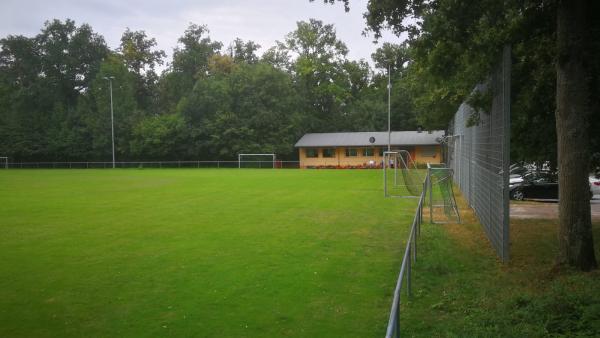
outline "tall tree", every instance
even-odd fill
[[[413,97],[415,93],[414,87],[418,84],[420,80],[414,76],[414,71],[409,67],[411,59],[411,51],[409,45],[405,42],[401,44],[393,44],[385,42],[371,55],[376,67],[383,72],[375,76],[374,81],[379,89],[387,87],[388,76],[390,77],[392,86],[391,91],[391,126],[392,130],[413,130],[417,128],[417,117]],[[380,90],[380,100],[387,101],[387,91]]]
[[[205,25],[190,24],[178,41],[179,45],[174,49],[173,56],[173,60],[169,70],[163,73],[159,86],[160,96],[160,107],[163,112],[174,112],[177,106],[185,95],[189,94],[198,79],[207,75],[209,68],[209,58],[219,52],[222,47],[221,42],[211,40],[208,29]]]
[[[258,62],[259,58],[255,53],[260,49],[260,45],[252,41],[248,41],[244,42],[241,38],[236,38],[230,45],[228,48],[229,55],[231,56],[236,63],[243,63],[241,62],[250,63],[254,63]]]
[[[265,62],[274,66],[275,67],[285,71],[291,72],[291,56],[289,55],[289,51],[286,47],[285,44],[280,41],[276,41],[276,45],[269,48],[262,54],[261,61]]]
[[[139,31],[131,31],[128,27],[121,37],[121,42],[118,51],[121,55],[124,62],[128,69],[135,75],[136,81],[136,100],[141,109],[157,113],[156,109],[157,97],[157,87],[158,77],[155,71],[156,66],[163,64],[163,58],[166,56],[164,51],[155,49],[157,44],[155,38],[149,38],[143,30]]]
[[[346,104],[350,94],[343,85],[345,81],[345,75],[342,67],[345,61],[348,50],[345,44],[337,38],[334,26],[312,18],[308,22],[302,21],[298,22],[296,30],[288,34],[285,40],[285,47],[289,53],[295,57],[292,70],[297,79],[298,89],[304,101],[304,109],[309,114],[306,118],[305,130],[318,131],[334,131],[340,120],[344,118],[341,107]]]
[[[219,52],[222,47],[222,42],[214,41],[208,36],[210,32],[206,26],[202,25],[190,24],[183,36],[178,39],[180,46],[174,49],[172,68],[173,71],[186,74],[192,78],[193,82],[206,73],[208,69],[208,58]]]
[[[154,70],[157,65],[162,65],[165,52],[161,50],[154,50],[157,44],[155,38],[149,38],[143,30],[139,31],[131,31],[128,27],[121,37],[121,42],[118,50],[121,54],[123,59],[129,70],[138,75],[143,76],[145,70]]]
[[[109,52],[102,37],[93,32],[90,26],[84,24],[78,27],[74,21],[68,19],[64,22],[57,20],[47,21],[39,34],[32,38],[10,36],[1,40],[0,63],[0,79],[8,99],[2,106],[7,110],[0,109],[8,127],[1,133],[11,135],[1,142],[6,154],[16,159],[36,159],[34,160],[77,158],[81,156],[80,141],[74,134],[82,118],[76,108],[79,97],[88,90],[99,69],[102,60]]]
[[[591,20],[598,13],[592,13],[591,1],[587,0],[562,1],[558,2],[557,15],[557,64],[556,127],[558,139],[559,187],[559,236],[560,260],[583,270],[589,270],[597,266],[594,253],[588,180],[590,157],[589,125],[591,114],[590,68],[589,63],[594,54],[590,53],[590,43],[592,38],[588,31]]]
[[[386,42],[372,54],[372,58],[375,64],[375,67],[386,71],[389,69],[394,75],[404,70],[406,64],[410,59],[408,49],[408,45],[406,42],[399,45]]]

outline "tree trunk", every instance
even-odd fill
[[[556,124],[558,152],[559,188],[559,263],[573,266],[585,271],[595,268],[597,264],[595,259],[591,224],[590,191],[588,179],[590,159],[589,128],[591,109],[589,62],[588,21],[591,0],[559,1],[557,12],[557,63]]]

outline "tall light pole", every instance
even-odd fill
[[[388,151],[391,151],[391,65],[388,65],[388,83],[387,87],[388,91]]]
[[[111,129],[112,149],[112,167],[115,168],[115,152],[114,131],[114,123],[113,102],[112,81],[114,78],[114,76],[110,76],[108,77],[104,77],[105,80],[109,81],[110,95],[111,120]]]

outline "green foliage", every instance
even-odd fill
[[[406,63],[410,61],[409,48],[407,44],[405,43],[398,45],[386,42],[372,54],[372,58],[375,63],[375,67],[386,71],[390,70],[393,75],[404,70]]]
[[[90,90],[91,84],[99,70],[101,62],[109,53],[102,37],[93,32],[87,24],[77,27],[71,19],[64,22],[55,20],[46,22],[41,32],[36,37],[10,36],[0,40],[0,84],[1,92],[0,113],[3,123],[0,129],[0,133],[4,136],[0,142],[0,151],[14,159],[33,158],[37,160],[68,159],[82,158],[80,142],[85,133],[81,129],[83,116],[78,114],[79,97]]]
[[[165,52],[161,50],[155,51],[151,50],[156,46],[156,40],[153,38],[148,38],[144,31],[131,31],[128,27],[121,37],[121,43],[118,50],[121,54],[126,65],[131,71],[141,76],[143,70],[148,68],[154,70],[156,65],[160,65],[164,62],[162,60],[165,56]]]
[[[90,125],[93,141],[93,148],[99,155],[105,155],[104,159],[110,158],[112,152],[111,144],[110,96],[109,82],[105,78],[110,76],[114,77],[112,84],[114,119],[115,147],[120,159],[129,157],[130,150],[129,145],[132,127],[143,117],[143,112],[139,111],[135,97],[136,83],[135,74],[129,72],[122,59],[118,55],[113,55],[102,62],[99,72],[93,81],[89,92],[82,97],[82,104],[88,105],[89,110],[82,106],[88,113],[86,119]]]
[[[123,61],[127,67],[135,76],[136,82],[135,95],[138,106],[148,112],[157,113],[156,109],[158,77],[155,72],[155,66],[163,64],[163,59],[165,56],[165,52],[161,50],[153,50],[156,46],[156,42],[154,38],[148,38],[144,31],[131,31],[128,27],[121,37],[121,43],[118,49]]]
[[[172,71],[184,74],[188,79],[187,83],[192,85],[196,80],[204,75],[208,70],[208,59],[213,55],[219,52],[222,47],[222,42],[213,41],[208,37],[209,31],[207,27],[202,25],[190,24],[182,36],[179,40],[180,46],[174,49],[173,58]]]
[[[140,121],[133,128],[133,139],[131,143],[131,151],[133,156],[156,160],[179,160],[176,156],[184,151],[183,149],[177,149],[188,142],[188,130],[184,119],[179,114],[169,114],[165,115],[151,116]]]
[[[244,42],[241,38],[236,38],[228,48],[230,55],[236,63],[240,63],[244,62],[249,63],[256,63],[260,58],[256,55],[256,51],[262,46],[251,41]]]

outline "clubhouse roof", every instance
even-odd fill
[[[295,145],[296,148],[318,147],[354,147],[377,146],[384,146],[388,144],[388,132],[340,132],[338,133],[313,133],[305,134]],[[417,145],[437,145],[444,134],[444,130],[437,130],[433,131],[392,131],[390,145],[414,146]]]

